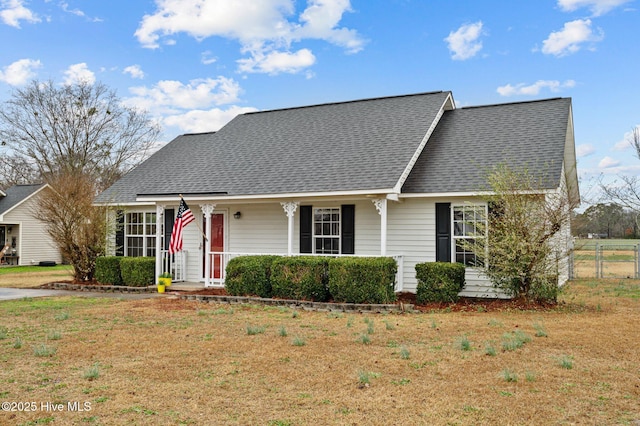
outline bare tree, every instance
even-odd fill
[[[146,113],[124,106],[114,92],[102,83],[91,84],[86,82],[59,86],[50,81],[46,82],[33,81],[23,89],[17,89],[0,110],[0,144],[11,153],[28,161],[36,167],[39,174],[47,180],[50,175],[82,174],[91,177],[99,190],[108,187],[123,174],[144,160],[150,147],[155,143],[160,131],[158,125],[148,118]]]
[[[633,211],[640,216],[640,180],[638,176],[629,175],[631,176],[621,175],[612,182],[606,184],[601,181],[600,185],[605,198]],[[630,143],[636,152],[638,159],[640,159],[640,125],[632,130]],[[640,221],[637,223],[640,225]]]
[[[93,279],[96,258],[104,254],[106,241],[107,217],[104,208],[94,206],[93,201],[96,191],[95,183],[90,175],[75,174],[58,174],[49,181],[50,186],[38,199],[34,214],[46,223],[46,231],[58,245],[64,260],[70,263],[74,269],[74,278],[79,281],[89,281]]]
[[[0,188],[7,188],[17,184],[27,184],[41,181],[41,178],[37,171],[29,161],[23,157],[13,154],[7,154],[2,156],[2,161],[0,161]]]

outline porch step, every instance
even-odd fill
[[[192,282],[184,282],[172,282],[172,283],[168,290],[183,291],[197,291],[205,289],[204,283]]]

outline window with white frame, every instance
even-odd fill
[[[477,256],[476,249],[478,239],[484,239],[487,226],[487,206],[476,204],[466,204],[462,205],[452,205],[452,211],[453,233],[454,261],[470,267],[483,267],[482,259]],[[484,243],[477,248],[484,247]]]
[[[314,233],[313,237],[314,243],[314,253],[323,254],[340,254],[340,208],[316,208],[314,211],[314,221],[313,225]]]
[[[137,257],[144,256],[155,257],[156,251],[155,243],[156,243],[156,212],[128,212],[125,217],[125,256]]]

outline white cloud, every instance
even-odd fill
[[[63,84],[76,84],[82,82],[90,84],[94,83],[96,79],[94,73],[88,69],[87,63],[79,63],[70,66],[64,73],[65,77]]]
[[[632,129],[624,134],[623,139],[615,144],[612,150],[615,151],[621,151],[629,149],[633,147],[634,132],[638,132],[640,135],[640,125],[635,127],[635,130]]]
[[[457,60],[466,60],[476,55],[482,48],[482,42],[478,40],[483,34],[483,23],[479,21],[475,23],[462,25],[458,30],[450,32],[450,34],[444,39],[447,43],[448,47],[452,54],[452,59]]]
[[[256,108],[233,106],[226,110],[215,108],[208,110],[192,110],[182,114],[170,115],[162,120],[164,125],[169,126],[174,126],[180,128],[183,132],[195,133],[217,131],[237,115],[249,112],[256,111]]]
[[[188,84],[173,80],[166,80],[160,81],[153,87],[149,88],[145,86],[133,87],[129,89],[135,96],[126,100],[127,104],[136,106],[152,112],[161,113],[175,113],[182,109],[191,109],[204,108],[214,105],[230,104],[237,101],[240,90],[238,83],[231,79],[219,76],[216,80],[211,78],[191,80]]]
[[[86,15],[85,12],[79,9],[75,8],[76,9],[71,9],[69,8],[69,4],[66,2],[61,2],[59,5],[64,12],[85,18],[90,21],[95,22],[102,22],[102,19],[98,18],[91,18]]]
[[[217,58],[213,56],[212,57],[212,52],[207,50],[201,53],[201,62],[206,65],[208,65],[216,62]]]
[[[0,71],[0,80],[12,86],[20,86],[25,84],[36,76],[35,69],[43,67],[39,60],[25,59],[21,59],[3,68],[3,71]]]
[[[591,25],[592,23],[590,19],[580,19],[565,23],[563,29],[559,31],[551,33],[547,39],[543,41],[542,53],[558,56],[564,56],[579,51],[584,43],[594,43],[600,41],[604,38],[604,34],[602,30],[598,29],[597,34],[592,30]]]
[[[620,161],[614,159],[608,156],[605,156],[598,164],[598,168],[601,168],[606,169],[619,166],[621,164]]]
[[[236,0],[232,2],[225,0],[156,0],[157,10],[154,14],[145,15],[140,23],[135,35],[140,43],[146,48],[158,48],[161,41],[175,43],[175,40],[166,38],[179,33],[185,33],[198,40],[216,36],[237,40],[240,44],[240,51],[251,56],[238,62],[253,72],[279,73],[276,57],[283,61],[284,72],[300,71],[302,63],[313,64],[309,60],[309,54],[303,59],[301,52],[309,49],[300,49],[295,55],[289,52],[292,43],[308,39],[320,39],[344,48],[350,54],[362,49],[365,42],[355,30],[338,27],[344,13],[351,11],[349,0],[308,0],[307,7],[298,17],[294,16],[295,9],[293,0]],[[272,61],[263,65],[264,59],[269,57]],[[292,54],[297,65],[291,66]],[[289,60],[281,59],[289,56]]]
[[[564,11],[571,12],[584,7],[588,8],[592,12],[593,16],[600,16],[610,11],[615,8],[631,1],[632,0],[558,0],[558,6]]]
[[[521,83],[514,86],[509,84],[497,88],[497,92],[502,96],[527,95],[534,96],[539,94],[542,89],[548,89],[552,92],[558,92],[563,89],[571,88],[575,86],[575,80],[568,80],[562,83],[562,82],[555,80],[539,80],[533,84],[528,85]]]
[[[594,146],[590,144],[582,144],[577,146],[576,147],[576,156],[579,158],[586,157],[594,153],[596,150]]]
[[[277,74],[282,72],[291,73],[296,73],[314,64],[315,62],[315,57],[309,49],[302,49],[294,53],[286,52],[272,52],[265,54],[257,51],[251,58],[238,60],[239,70],[243,72]]]
[[[20,21],[25,21],[31,23],[41,22],[41,19],[32,11],[24,6],[24,0],[2,0],[0,3],[0,20],[6,24],[20,29]]]
[[[355,30],[344,28],[337,28],[344,12],[351,12],[350,0],[309,0],[307,9],[301,14],[299,20],[305,24],[296,28],[293,33],[293,38],[297,39],[312,38],[326,40],[332,43],[345,48],[351,53],[355,53],[362,50],[364,42],[360,37]]]
[[[140,66],[136,64],[134,65],[128,66],[124,68],[123,73],[128,74],[133,78],[138,79],[142,79],[146,76],[145,75]]]

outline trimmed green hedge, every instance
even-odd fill
[[[120,267],[120,262],[123,257],[119,256],[102,256],[97,258],[96,257],[95,280],[102,284],[123,285]]]
[[[458,300],[458,295],[465,285],[465,268],[463,264],[458,263],[436,262],[427,262],[425,263],[420,263],[415,266],[417,282],[416,300],[418,304],[430,302],[454,302]]]
[[[230,295],[239,296],[256,295],[263,298],[271,297],[272,291],[270,279],[271,273],[271,265],[275,260],[280,258],[280,256],[268,255],[249,255],[247,256],[241,256],[231,259],[226,266],[225,285],[226,290]]]
[[[343,257],[330,259],[329,264],[329,291],[335,302],[358,303],[374,303],[378,304],[394,302],[397,297],[394,291],[395,279],[398,265],[394,259],[386,257]]]
[[[147,286],[155,284],[155,258],[151,257],[122,257],[120,263],[121,274],[124,285],[139,287]]]
[[[271,267],[271,276],[272,296],[287,299],[307,300],[323,302],[329,301],[328,280],[328,264],[329,258],[312,256],[298,256],[294,257],[283,257],[275,259]]]

